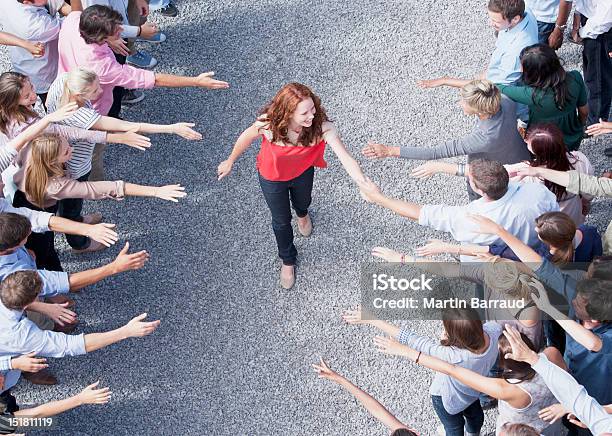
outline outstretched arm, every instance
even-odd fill
[[[421,210],[421,205],[406,201],[393,199],[385,196],[381,191],[379,187],[368,178],[364,182],[359,182],[360,192],[364,200],[386,208],[400,215],[413,220],[418,221]]]
[[[393,415],[380,403],[374,398],[341,375],[331,369],[321,357],[320,363],[312,365],[314,369],[319,375],[320,378],[325,378],[334,382],[341,386],[354,396],[366,409],[370,414],[390,430],[394,431],[398,429],[409,429]]]
[[[260,133],[259,126],[255,123],[242,132],[235,144],[229,157],[224,161],[219,164],[217,171],[219,180],[229,175],[236,160],[251,146],[252,142],[256,140]]]
[[[366,179],[359,164],[347,150],[339,135],[338,131],[332,123],[325,123],[323,127],[324,128],[323,137],[330,146],[339,159],[342,165],[348,174],[357,183]]]
[[[146,336],[154,332],[160,324],[160,320],[149,322],[145,322],[144,320],[148,314],[144,313],[129,321],[126,325],[117,329],[111,331],[100,333],[93,333],[84,335],[85,351],[88,353],[105,347],[132,337],[141,337]]]

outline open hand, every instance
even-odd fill
[[[416,248],[415,250],[418,256],[424,257],[426,256],[430,256],[442,253],[447,253],[452,245],[437,239],[430,239],[424,246]]]
[[[368,202],[374,203],[383,196],[382,192],[378,186],[370,179],[366,178],[365,180],[358,182],[360,193],[363,199]]]
[[[367,324],[367,321],[362,320],[362,313],[361,308],[359,305],[356,310],[347,309],[343,312],[342,317],[343,321],[348,324],[353,325]]]
[[[540,410],[538,413],[538,415],[542,420],[550,422],[551,424],[555,422],[570,412],[565,409],[562,405],[557,403]]]
[[[131,254],[128,253],[130,246],[129,242],[126,242],[126,244],[112,263],[113,267],[113,272],[116,274],[127,271],[141,269],[150,257],[146,250],[142,250]]]
[[[67,308],[72,304],[69,302],[64,303],[48,303],[45,310],[45,314],[55,323],[62,327],[68,324],[77,324],[77,317],[76,313]]]
[[[143,337],[151,334],[158,328],[160,324],[160,320],[153,321],[149,322],[143,321],[147,317],[147,313],[143,313],[129,321],[124,327],[126,331],[128,337]]]
[[[371,252],[372,256],[380,258],[388,262],[393,263],[401,263],[402,253],[396,251],[388,248],[382,247],[374,247]]]
[[[417,81],[417,86],[424,89],[431,88],[439,87],[444,85],[444,77],[440,77],[440,78],[421,80]]]
[[[522,340],[520,332],[510,325],[506,324],[503,333],[508,340],[512,348],[512,352],[505,355],[505,359],[511,359],[517,361],[521,361],[529,363],[531,365],[535,364],[539,359],[537,354],[527,346],[527,344]]]
[[[118,235],[114,229],[116,224],[102,223],[98,223],[100,224],[90,225],[90,227],[87,236],[92,239],[96,241],[101,243],[107,247],[114,245],[118,239]]]
[[[180,122],[172,125],[173,133],[185,139],[190,140],[202,140],[202,134],[192,129],[195,125],[195,123],[188,123]]]
[[[343,377],[331,369],[321,356],[319,364],[312,364],[314,371],[317,372],[320,378],[325,378],[329,380],[336,381]]]
[[[410,349],[393,338],[382,336],[375,336],[373,341],[376,347],[379,352],[391,355],[396,355],[400,356],[402,355],[407,356],[407,351]]]
[[[383,144],[376,143],[369,141],[367,145],[362,149],[362,154],[367,157],[373,159],[380,159],[385,158],[391,156],[389,147]]]
[[[169,201],[178,202],[178,199],[186,197],[187,193],[185,192],[185,188],[178,184],[168,185],[155,188],[155,197]]]
[[[129,49],[125,41],[121,38],[118,38],[114,40],[106,40],[107,43],[113,52],[119,55],[125,56],[129,56],[130,54]]]
[[[202,87],[210,89],[225,89],[229,88],[229,83],[213,79],[214,72],[206,72],[208,73],[203,73],[196,77],[196,86]]]
[[[49,366],[46,362],[46,358],[37,358],[35,351],[21,356],[11,358],[11,365],[12,369],[28,372],[34,373],[43,370]]]
[[[218,177],[218,181],[225,177],[229,175],[231,172],[233,167],[233,163],[232,161],[228,159],[220,163],[217,170]]]
[[[476,224],[479,228],[475,230],[476,233],[485,234],[490,234],[495,235],[499,233],[503,228],[498,224],[489,218],[481,215],[473,214],[468,214],[467,218]]]
[[[51,123],[58,123],[67,119],[71,117],[79,108],[77,104],[72,102],[61,107],[57,110],[53,112],[48,113],[45,117],[46,120]]]
[[[111,396],[111,392],[109,388],[96,389],[100,382],[98,381],[84,388],[77,396],[80,404],[105,404],[109,402]]]

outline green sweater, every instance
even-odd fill
[[[533,125],[545,122],[556,124],[564,134],[564,142],[569,151],[574,151],[579,148],[584,132],[584,125],[580,122],[577,109],[587,104],[587,92],[585,84],[580,72],[574,70],[567,73],[569,95],[563,110],[559,110],[555,102],[553,89],[542,91],[529,86],[519,85],[497,85],[501,92],[516,102],[529,106],[529,124]]]

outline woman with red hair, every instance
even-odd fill
[[[307,86],[297,83],[289,83],[282,88],[271,101],[264,107],[256,121],[239,136],[229,157],[218,166],[218,176],[219,180],[230,174],[234,163],[258,137],[262,138],[261,148],[257,158],[257,166],[262,192],[272,215],[272,225],[277,243],[279,256],[283,262],[280,275],[281,286],[288,290],[295,284],[295,267],[297,252],[293,240],[291,205],[296,212],[299,232],[305,237],[310,236],[313,226],[308,213],[313,185],[314,167],[325,168],[327,164],[324,159],[325,145],[330,146],[351,178],[358,183],[365,179],[360,166],[345,148],[335,127],[329,120],[319,98]]]

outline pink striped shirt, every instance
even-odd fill
[[[58,74],[65,73],[78,66],[94,71],[98,76],[103,92],[99,98],[91,103],[101,115],[107,115],[112,105],[113,98],[112,91],[115,86],[121,86],[129,89],[140,88],[153,88],[155,84],[155,76],[153,72],[144,70],[126,65],[122,65],[117,62],[111,48],[106,44],[87,44],[80,35],[79,24],[81,12],[72,12],[65,19],[60,30],[58,44],[59,55]]]

